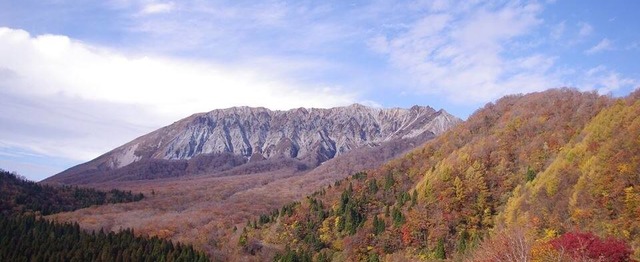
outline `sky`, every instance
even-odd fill
[[[94,158],[135,138],[195,113],[236,106],[261,106],[278,110],[300,107],[333,107],[358,103],[378,107],[409,107],[415,104],[441,108],[464,119],[480,107],[505,95],[534,92],[559,87],[569,87],[622,97],[640,86],[640,74],[637,67],[640,56],[640,1],[613,0],[501,1],[440,1],[352,1],[338,0],[315,1],[95,0],[0,0],[0,168],[15,172],[37,181]]]

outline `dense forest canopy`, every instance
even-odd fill
[[[195,251],[190,245],[175,244],[170,241],[160,239],[156,237],[151,238],[135,236],[133,231],[129,229],[115,233],[102,231],[89,233],[84,231],[76,224],[61,224],[31,217],[9,217],[1,216],[0,222],[0,261],[115,261],[182,261],[187,262],[196,261],[209,261],[203,253]]]
[[[110,203],[123,203],[142,200],[144,196],[142,193],[134,194],[130,191],[126,192],[114,189],[105,193],[91,188],[83,188],[75,186],[62,186],[42,185],[26,179],[17,174],[5,171],[0,169],[0,192],[2,192],[2,200],[0,200],[0,213],[5,215],[30,213],[40,215],[47,215],[60,212],[66,212],[95,205],[100,205]]]
[[[271,216],[268,223],[250,223],[248,229],[243,229],[241,246],[246,250],[256,250],[259,244],[280,245],[282,251],[274,258],[281,261],[295,259],[376,261],[385,259],[400,260],[458,259],[482,261],[510,261],[522,259],[538,261],[566,261],[577,260],[626,261],[640,258],[640,120],[640,102],[637,91],[626,98],[615,98],[568,89],[555,89],[539,93],[507,96],[475,112],[467,121],[414,151],[377,169],[360,173],[320,191],[300,202]]]
[[[0,261],[191,261],[208,261],[206,255],[193,249],[192,245],[184,245],[155,237],[151,238],[134,235],[133,229],[125,229],[118,232],[87,232],[82,230],[77,223],[59,223],[46,220],[40,216],[60,212],[70,211],[95,205],[120,203],[143,200],[144,195],[115,190],[104,192],[93,189],[64,186],[41,185],[26,179],[14,173],[0,170],[0,253]]]

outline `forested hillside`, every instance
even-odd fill
[[[635,258],[640,259],[640,101],[638,96],[640,92],[636,92],[625,100],[619,100],[598,114],[579,135],[575,142],[563,148],[548,168],[538,174],[538,178],[516,189],[499,221],[509,227],[531,223],[538,230],[547,234],[556,235],[576,229],[591,232],[604,236],[609,236],[629,242],[635,251]]]
[[[174,244],[170,241],[155,237],[151,238],[134,235],[133,230],[125,229],[118,232],[84,232],[77,223],[58,223],[45,220],[41,216],[59,212],[70,211],[95,205],[122,203],[142,200],[144,195],[116,190],[104,192],[93,189],[64,186],[60,187],[41,185],[23,178],[16,174],[0,170],[0,261],[209,261],[205,254],[194,250],[191,245]]]
[[[617,99],[592,93],[584,93],[571,89],[557,89],[534,94],[507,96],[477,111],[465,122],[403,157],[375,170],[356,174],[308,197],[299,203],[294,203],[259,219],[240,231],[239,244],[247,254],[259,255],[262,246],[279,246],[281,251],[274,259],[285,261],[312,259],[316,261],[366,260],[373,261],[387,259],[396,260],[460,259],[478,261],[512,261],[525,259],[536,261],[569,261],[574,260],[625,261],[640,257],[638,221],[640,214],[640,172],[638,161],[640,146],[640,103],[637,92],[624,99]]]
[[[189,262],[208,261],[207,257],[202,253],[193,250],[192,246],[177,244],[157,238],[136,237],[132,230],[124,230],[117,233],[112,232],[106,233],[102,231],[89,234],[81,230],[78,224],[59,224],[32,217],[19,217],[11,218],[0,216],[0,261],[182,261]]]
[[[23,214],[28,213],[42,215],[47,215],[60,212],[66,212],[95,205],[100,205],[108,203],[123,203],[127,202],[138,201],[144,198],[143,194],[133,194],[130,191],[126,192],[114,189],[108,192],[104,192],[89,188],[83,188],[67,186],[59,186],[41,185],[23,178],[15,174],[0,169],[0,191],[2,194],[2,199],[0,199],[0,213],[4,215]]]

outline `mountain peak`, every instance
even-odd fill
[[[111,170],[121,168],[133,163],[147,159],[170,160],[188,160],[202,154],[231,154],[249,159],[255,154],[260,154],[256,159],[294,158],[312,167],[356,148],[366,145],[376,145],[387,142],[421,136],[431,136],[439,134],[461,121],[453,116],[436,111],[430,107],[414,106],[409,109],[394,108],[388,109],[374,108],[359,104],[353,104],[348,106],[326,109],[310,108],[296,108],[285,111],[273,110],[262,107],[236,107],[213,110],[207,113],[197,114],[138,138],[87,163],[89,169]],[[66,171],[62,173],[75,173]]]

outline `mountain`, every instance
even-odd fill
[[[184,176],[189,174],[218,173],[249,164],[268,160],[260,165],[262,169],[283,166],[293,166],[300,170],[313,168],[328,160],[345,154],[353,149],[376,146],[419,138],[421,143],[441,133],[462,121],[443,110],[437,111],[429,107],[415,106],[408,109],[395,108],[391,109],[374,108],[356,104],[350,106],[325,109],[312,109],[299,108],[286,111],[274,111],[264,108],[237,107],[196,114],[140,137],[89,162],[71,168],[44,181],[50,183],[74,184]]]
[[[242,229],[238,244],[248,257],[310,259],[321,261],[407,261],[448,259],[460,261],[629,261],[640,259],[640,182],[638,175],[640,147],[640,90],[625,98],[615,98],[569,89],[553,89],[544,92],[507,96],[476,111],[469,119],[402,157],[393,160],[378,168],[359,173],[319,190],[300,201],[284,205],[279,211],[260,215],[260,221]]]
[[[640,138],[640,90],[623,99],[564,88],[522,95],[506,96],[479,109],[465,121],[436,136],[430,131],[412,137],[405,131],[398,137],[353,148],[315,166],[302,154],[292,157],[262,155],[264,159],[230,152],[215,152],[197,155],[189,159],[142,159],[110,173],[96,173],[103,177],[134,167],[141,172],[164,168],[167,163],[184,165],[173,170],[198,170],[212,174],[172,179],[136,180],[112,181],[94,185],[146,193],[143,201],[77,210],[52,216],[54,220],[78,222],[82,228],[87,230],[134,228],[138,233],[190,243],[216,261],[382,261],[452,260],[457,261],[635,261],[640,259],[640,188],[639,172]],[[237,167],[232,160],[226,168],[214,163],[222,156],[240,159]]]

